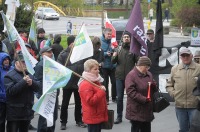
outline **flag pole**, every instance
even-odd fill
[[[98,85],[87,79],[77,73],[73,71],[72,72],[73,74],[87,81],[93,85],[99,88],[100,89],[102,89],[102,87]]]
[[[68,64],[70,57],[74,47],[74,43],[73,43],[73,45],[70,50],[69,56],[67,58],[66,62],[65,62],[65,65],[64,65],[66,68],[67,64]],[[84,23],[83,22],[78,34],[79,34]],[[76,42],[74,41],[74,42]],[[76,36],[77,37],[77,36]],[[76,39],[75,39],[76,40]]]
[[[15,56],[16,54],[17,60],[21,63],[19,63],[23,74],[25,78],[26,75],[25,70],[23,68],[21,59],[20,59],[18,54],[16,52]]]
[[[66,67],[68,62],[69,62],[70,57],[74,47],[74,44],[73,44],[70,50],[70,52],[65,63],[65,67]]]

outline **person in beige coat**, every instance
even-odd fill
[[[170,95],[175,101],[175,108],[177,119],[179,123],[179,128],[180,128],[179,132],[188,132],[190,127],[190,125],[193,115],[194,112],[198,103],[197,97],[193,96],[192,93],[193,89],[197,86],[197,79],[200,74],[200,65],[196,63],[192,60],[193,56],[191,52],[188,48],[182,48],[180,51],[180,58],[182,62],[179,64],[172,67],[171,72],[170,78],[167,80],[166,89],[167,91]]]

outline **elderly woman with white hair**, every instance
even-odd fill
[[[103,82],[103,78],[99,75],[99,64],[96,60],[92,59],[88,59],[84,64],[84,71],[82,75],[86,80],[81,79],[79,82],[79,92],[81,99],[82,108],[83,114],[83,122],[87,124],[88,124],[88,132],[101,132],[101,123],[108,121],[107,108],[106,96],[105,87],[101,85],[101,82]]]

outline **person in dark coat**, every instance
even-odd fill
[[[122,45],[118,46],[118,47],[113,54],[112,58],[112,62],[113,64],[117,64],[115,73],[116,83],[117,99],[117,118],[114,123],[117,124],[121,123],[122,122],[123,112],[123,101],[125,85],[125,80],[126,76],[132,69],[137,61],[138,57],[134,54],[129,51],[130,50],[131,34],[128,32],[124,32],[123,35],[123,40]]]
[[[6,112],[6,90],[4,84],[4,77],[9,71],[13,69],[12,65],[11,64],[11,60],[10,56],[6,53],[2,52],[1,54],[0,52],[0,132],[5,132]]]
[[[0,43],[2,42],[2,45],[6,45],[2,47],[7,47],[6,48],[8,51],[10,57],[13,62],[14,58],[14,54],[15,50],[14,52],[15,49],[14,42],[12,43],[10,43],[8,36],[7,38],[7,33],[5,33],[6,38],[3,39]],[[4,52],[6,52],[5,50]],[[4,49],[5,48],[3,48],[3,49]]]
[[[80,78],[75,75],[73,73],[68,83],[63,89],[63,97],[62,101],[60,118],[61,126],[60,130],[64,130],[66,129],[66,125],[68,121],[68,109],[69,103],[72,93],[74,93],[75,107],[75,112],[74,116],[75,116],[76,125],[80,127],[84,128],[87,126],[82,122],[82,118],[81,109],[82,111],[80,96],[78,92],[78,86],[77,84]],[[86,59],[78,61],[78,62],[72,64],[69,60],[69,63],[68,61],[66,66],[66,62],[66,61],[69,55],[71,49],[74,43],[75,37],[71,35],[67,38],[68,48],[63,51],[62,51],[58,57],[57,62],[65,66],[75,72],[81,75],[84,69],[84,67],[83,65],[86,60]]]
[[[197,82],[197,87],[193,90],[193,94],[195,97],[196,95],[198,99],[198,103],[197,108],[193,116],[193,117],[189,131],[190,132],[199,132],[200,130],[200,77],[199,75]]]
[[[152,75],[148,70],[149,69],[151,64],[151,60],[148,57],[144,56],[140,57],[136,65],[133,70],[130,71],[126,77],[125,81],[125,85],[127,96],[127,97],[126,118],[131,121],[132,126],[131,127],[131,132],[151,132],[151,122],[154,118],[153,111],[153,102],[152,104],[153,94],[158,90],[154,81]],[[147,96],[150,95],[149,97]]]
[[[32,108],[34,100],[34,92],[38,92],[39,88],[38,82],[34,80],[32,75],[27,72],[26,67],[23,56],[21,52],[19,52],[18,55],[20,59],[20,62],[19,60],[15,60],[15,68],[6,74],[4,78],[4,82],[6,90],[6,112],[7,128],[7,132],[28,132],[30,121],[33,117],[33,113]],[[22,71],[23,71],[24,69],[25,75],[24,75]]]
[[[164,16],[163,23],[166,18],[168,23],[169,21],[169,11],[167,7],[164,12],[165,18]]]
[[[195,112],[193,116],[193,117],[189,131],[190,132],[199,132],[200,130],[200,77],[199,75],[197,82],[197,86],[193,91],[193,95],[196,96],[197,96],[198,100],[198,104]],[[194,60],[196,63],[200,63],[200,51],[198,50],[197,50],[194,55]]]
[[[53,119],[53,126],[49,127],[47,127],[47,121],[44,117],[40,115],[38,121],[38,127],[37,132],[54,132],[55,130],[55,123],[57,119],[58,113],[58,100],[59,90],[57,90],[57,93],[55,106],[53,116],[54,116]],[[35,72],[34,76],[35,80],[37,80],[39,83],[40,89],[37,93],[36,95],[38,99],[39,98],[42,96],[43,92],[42,93],[43,89],[43,59],[41,59],[37,64],[35,68]],[[52,47],[51,49],[49,46],[45,46],[47,47],[42,48],[39,53],[43,58],[44,55],[50,58],[54,58],[53,57]]]
[[[95,36],[92,41],[93,45],[94,53],[92,57],[92,59],[95,59],[99,64],[100,75],[102,76],[103,75],[101,69],[102,64],[103,66],[104,57],[104,53],[102,49],[101,48],[101,42],[100,38]]]
[[[57,34],[59,35],[55,35],[54,38],[53,46],[52,44],[51,46],[52,50],[56,61],[58,57],[58,56],[63,49],[64,48],[60,45],[61,39],[61,35]]]
[[[37,31],[37,40],[38,54],[40,50],[40,45],[42,41],[47,40],[45,37],[45,30],[43,28],[39,28]]]

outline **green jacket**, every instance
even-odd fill
[[[200,65],[192,61],[187,70],[184,67],[183,63],[181,63],[177,65],[172,67],[171,72],[170,78],[167,80],[166,89],[172,98],[174,98],[175,102],[175,106],[179,108],[196,108],[198,101],[196,97],[192,95],[193,90],[197,85],[197,79],[200,74]]]
[[[112,62],[113,64],[117,64],[116,69],[115,75],[116,79],[125,80],[126,76],[134,67],[137,62],[138,57],[134,54],[130,52],[129,51],[129,47],[127,47],[119,46],[117,50],[117,54],[118,52],[117,56],[113,57],[112,58]]]

